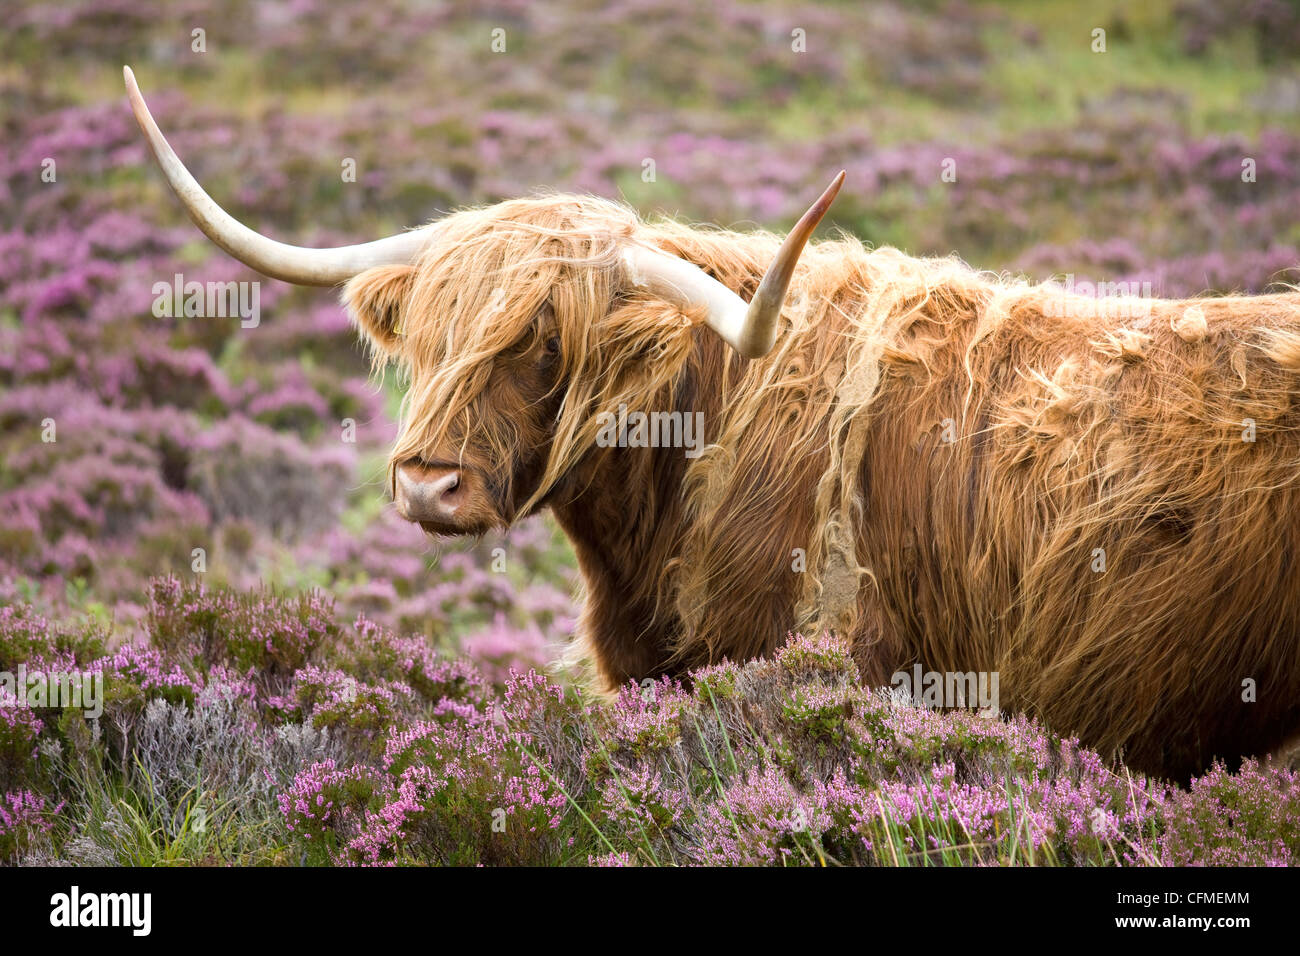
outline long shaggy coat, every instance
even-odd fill
[[[807,248],[791,288],[776,349],[763,360],[742,362],[694,316],[630,290],[618,249],[635,240],[691,261],[748,299],[777,247],[777,237],[641,222],[626,207],[585,197],[559,196],[510,202],[449,216],[438,242],[416,265],[370,270],[350,282],[344,296],[381,361],[395,360],[411,381],[394,463],[450,439],[495,465],[495,481],[517,515],[548,505],[574,543],[587,588],[579,640],[607,684],[769,653],[793,631],[832,630],[849,642],[866,682],[887,684],[896,670],[999,672],[1002,709],[1026,711],[1141,769],[1185,777],[1215,758],[1268,751],[1300,726],[1300,296],[1286,294],[1187,301],[1091,299],[976,271],[953,259],[919,259],[843,237]],[[703,414],[708,449],[692,460],[679,449],[598,447],[599,414],[620,408]],[[502,358],[530,345],[544,313],[560,339],[555,377],[528,387],[502,375]]]

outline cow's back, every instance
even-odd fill
[[[1182,775],[1203,767],[1211,756],[1264,752],[1300,725],[1300,310],[1291,296],[1173,302],[1080,302],[1062,309],[1038,292],[995,316],[931,316],[905,331],[874,398],[872,436],[860,469],[865,496],[859,555],[872,574],[862,593],[854,646],[870,680],[916,663],[935,671],[998,671],[1002,708],[1029,711],[1105,752],[1121,748],[1136,767]],[[946,322],[950,337],[936,346],[932,328]]]

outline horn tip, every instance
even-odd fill
[[[143,99],[137,83],[133,72],[128,65],[123,65],[123,77],[129,99],[134,102]]]
[[[828,205],[830,201],[834,199],[843,183],[846,177],[846,170],[842,169],[834,178],[824,194],[824,198]]]
[[[800,225],[807,223],[809,232],[819,223],[837,196],[841,186],[846,177],[846,170],[841,170],[836,176],[814,204],[810,207]]]

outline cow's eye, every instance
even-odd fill
[[[553,336],[546,339],[544,346],[545,355],[549,358],[553,358],[559,355],[560,347],[560,340],[558,336]]]

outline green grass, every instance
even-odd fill
[[[74,808],[58,818],[63,840],[71,834],[102,847],[112,847],[115,865],[143,867],[167,866],[282,865],[294,862],[280,815],[268,807],[237,807],[213,802],[199,780],[170,805],[156,798],[146,771],[137,764],[129,781],[119,774],[87,769],[75,770],[71,782],[79,796]]]

